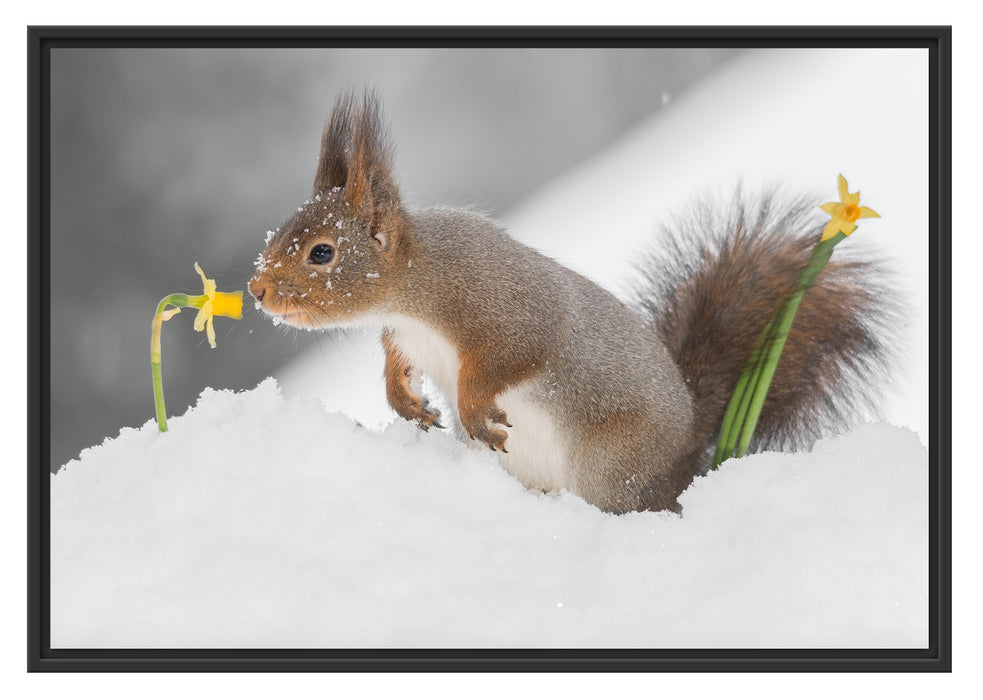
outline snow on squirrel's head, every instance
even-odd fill
[[[257,268],[248,285],[258,307],[275,319],[300,328],[326,328],[357,324],[363,315],[384,311],[385,290],[391,287],[393,275],[408,266],[404,258],[406,220],[391,170],[392,151],[383,125],[379,97],[366,90],[358,100],[350,91],[340,96],[324,129],[312,195],[285,224],[267,235],[267,246],[256,261]]]

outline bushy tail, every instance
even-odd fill
[[[821,234],[824,219],[814,200],[781,201],[773,193],[752,204],[739,196],[725,213],[704,205],[659,239],[660,250],[647,256],[640,268],[644,282],[638,287],[638,304],[667,344],[696,400],[696,431],[703,451],[716,443],[726,405],[754,345],[780,302],[790,293]],[[891,291],[883,264],[851,258],[849,241],[840,244],[813,287],[804,296],[763,408],[751,450],[807,446],[832,426],[875,410],[884,381],[895,356],[894,334],[901,317],[898,297]]]

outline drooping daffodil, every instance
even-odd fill
[[[224,316],[235,319],[242,319],[242,303],[243,291],[229,293],[217,291],[215,280],[207,278],[196,261],[194,267],[203,280],[204,294],[193,296],[181,293],[171,294],[161,299],[152,322],[151,353],[152,374],[157,422],[160,432],[167,432],[166,410],[164,401],[161,362],[161,334],[163,322],[180,313],[182,307],[193,307],[199,310],[194,322],[194,328],[198,331],[205,330],[211,347],[215,349],[216,343],[213,322],[214,316]]]
[[[856,221],[863,218],[880,217],[877,213],[868,207],[859,205],[859,191],[855,193],[849,193],[847,181],[843,176],[839,174],[838,181],[839,202],[830,202],[820,205],[821,209],[832,217],[824,229],[821,238],[822,242],[841,232],[848,236],[857,228]]]
[[[205,330],[210,346],[216,348],[216,341],[213,323],[213,316],[223,316],[238,319],[242,319],[243,290],[232,293],[218,292],[216,288],[216,283],[214,279],[208,279],[197,262],[193,265],[203,281],[204,293],[201,297],[190,298],[191,305],[200,309],[193,323],[195,331]]]

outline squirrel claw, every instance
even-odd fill
[[[496,451],[508,452],[504,445],[509,435],[503,431],[491,429],[480,425],[474,432],[467,433],[471,439],[480,441],[487,445],[491,450]]]
[[[422,430],[427,431],[432,427],[436,427],[441,430],[444,426],[439,423],[439,414],[435,411],[425,408],[420,410],[420,414],[416,419],[417,424]]]
[[[508,453],[508,451],[505,447],[504,442],[501,444],[497,444],[487,443],[487,446],[493,451],[500,451],[504,453]]]
[[[439,422],[440,416],[439,412],[430,408],[427,400],[413,400],[406,405],[402,410],[397,410],[406,420],[415,421],[420,429],[427,431],[433,426],[441,429],[445,427]]]

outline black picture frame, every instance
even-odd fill
[[[28,74],[28,466],[28,670],[36,672],[264,671],[401,672],[541,671],[554,672],[726,671],[946,672],[951,670],[951,298],[951,28],[943,26],[874,27],[799,27],[28,27],[27,32]],[[51,649],[49,634],[49,451],[50,415],[45,397],[50,396],[49,195],[49,54],[57,47],[448,47],[656,47],[780,48],[805,47],[927,48],[929,52],[930,148],[930,461],[930,557],[929,644],[925,649],[585,650],[265,650]]]

